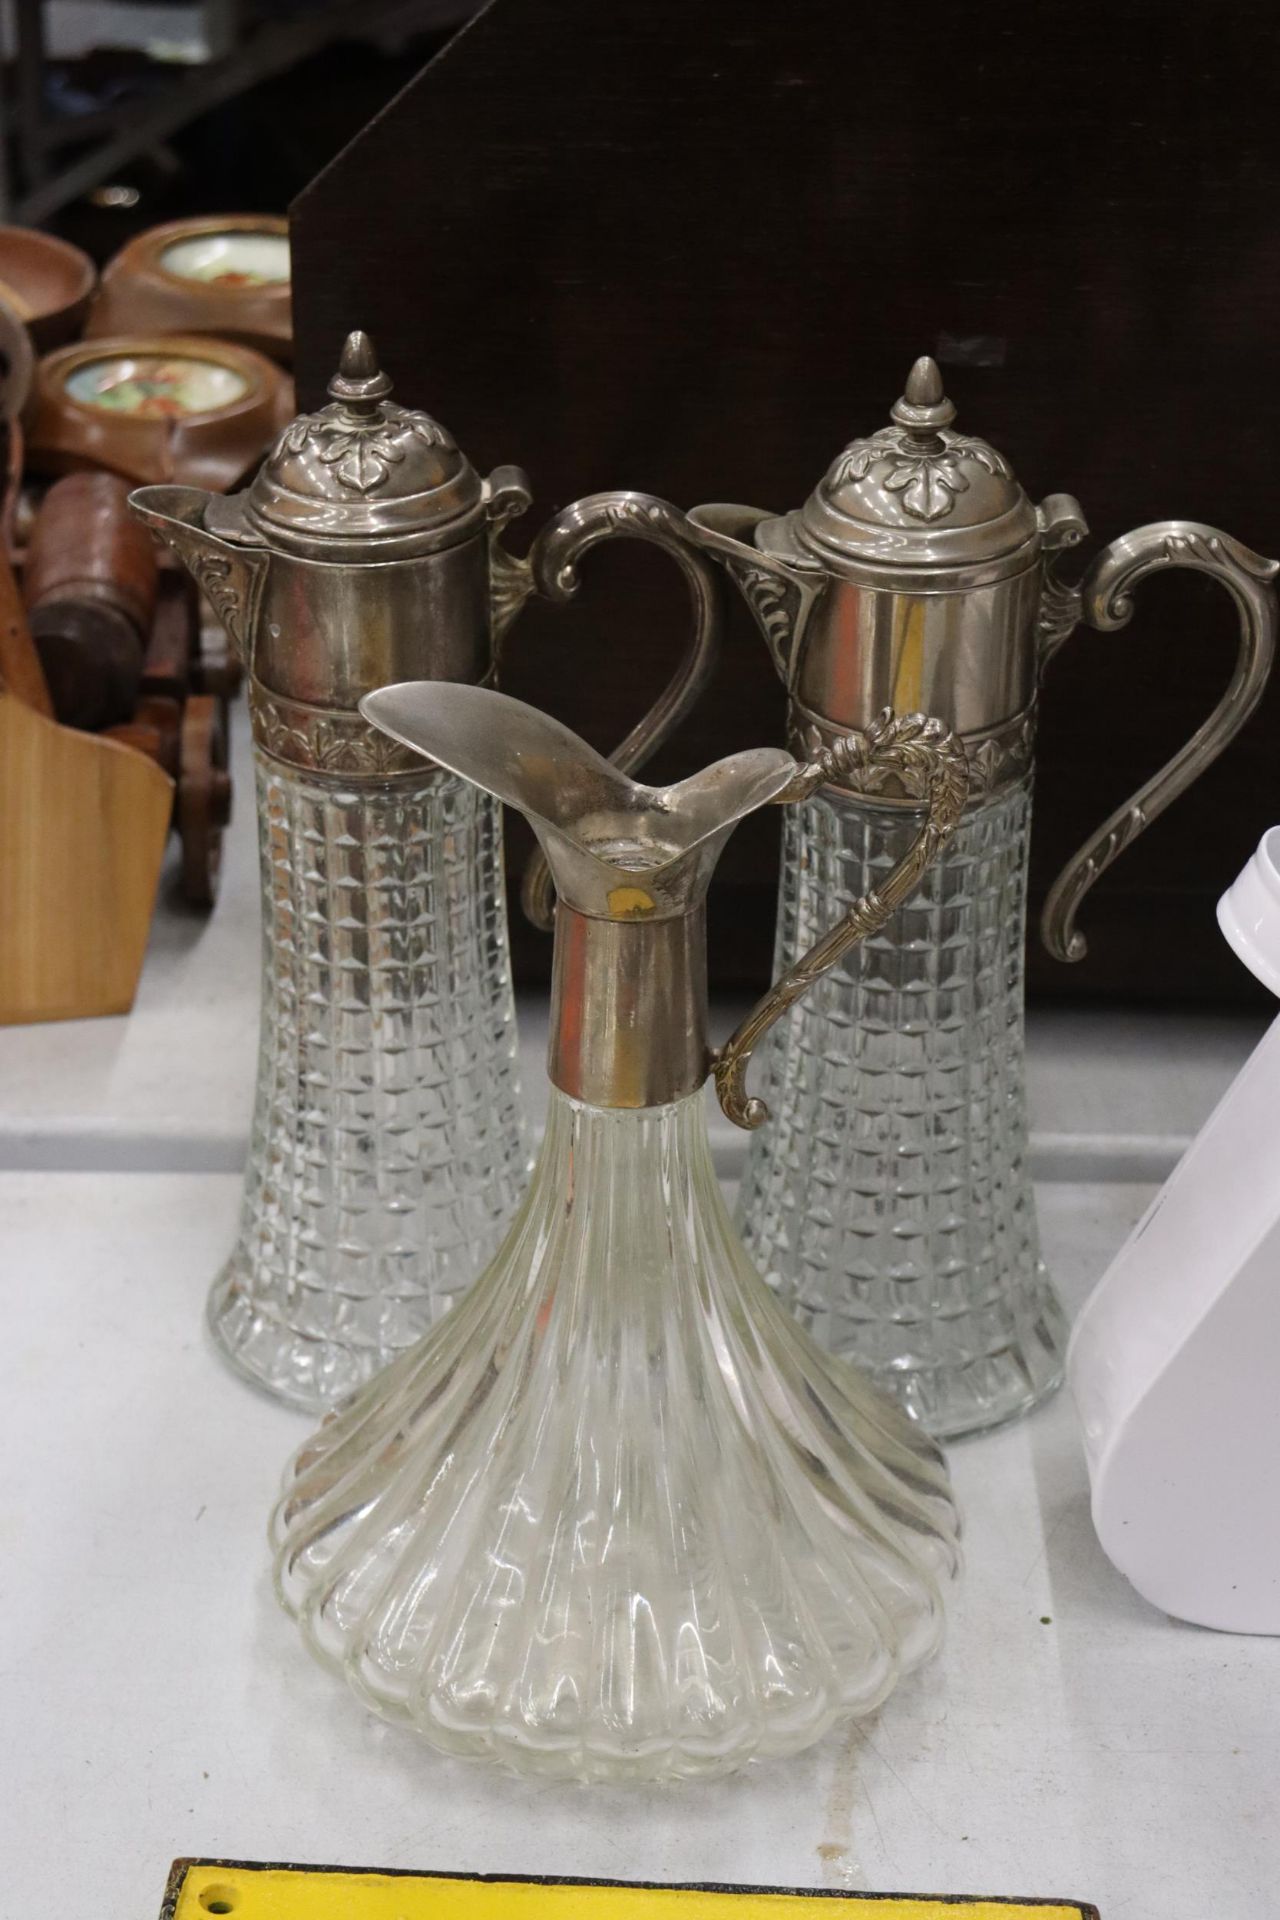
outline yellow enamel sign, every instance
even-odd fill
[[[966,1920],[1097,1920],[1095,1909],[1075,1902],[763,1891],[562,1881],[508,1880],[190,1861],[175,1863],[162,1920],[826,1920],[812,1912],[813,1902],[843,1901],[848,1920],[957,1920],[958,1908]]]

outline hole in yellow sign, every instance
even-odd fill
[[[208,1913],[214,1915],[228,1915],[235,1911],[237,1904],[236,1890],[228,1885],[215,1884],[204,1887],[199,1894],[199,1905]]]

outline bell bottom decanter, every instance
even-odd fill
[[[1108,865],[1219,752],[1258,702],[1273,653],[1275,566],[1209,527],[1173,520],[1138,529],[1103,551],[1076,589],[1056,577],[1056,558],[1087,533],[1077,502],[1058,494],[1034,508],[995,448],[949,429],[955,412],[932,360],[917,361],[889,426],[845,449],[804,507],[780,518],[728,504],[696,508],[688,519],[703,547],[719,555],[755,614],[789,694],[790,738],[805,754],[839,739],[885,705],[922,706],[956,731],[967,747],[971,794],[961,824],[911,900],[828,975],[771,1042],[763,1073],[776,1124],[751,1144],[739,1205],[746,1242],[779,1294],[826,1347],[860,1362],[939,1438],[993,1426],[1028,1409],[1062,1380],[1067,1324],[1042,1261],[1029,1173],[1024,1084],[1024,932],[1036,701],[1041,670],[1080,619],[1109,631],[1129,620],[1131,587],[1152,571],[1188,566],[1220,580],[1239,607],[1242,639],[1236,675],[1218,710],[1168,766],[1104,823],[1058,879],[1045,906],[1044,939],[1059,959],[1085,952],[1073,918],[1086,892]],[[836,779],[787,820],[776,958],[785,967],[809,943],[825,909],[873,890],[918,826],[920,817],[893,779],[873,766],[866,777]]]
[[[562,600],[561,564],[609,534],[635,535],[671,549],[692,585],[699,617],[694,646],[657,719],[636,730],[647,751],[698,690],[713,642],[710,588],[673,532],[681,516],[644,494],[584,502],[543,532],[526,562],[506,554],[497,535],[531,498],[521,470],[501,467],[484,482],[436,420],[393,404],[367,335],[349,336],[328,406],[289,425],[247,491],[228,499],[177,486],[146,486],[132,496],[135,509],[193,572],[247,663],[257,776],[263,939],[262,1041],[237,1244],[211,1291],[207,1316],[217,1346],[239,1371],[280,1398],[313,1410],[340,1399],[417,1339],[485,1263],[515,1207],[531,1168],[520,1097],[503,879],[501,811],[492,798],[372,729],[356,711],[361,694],[410,674],[473,683],[494,677],[500,639],[535,586]]]
[[[797,797],[820,775],[777,748],[741,753],[669,789],[637,786],[556,722],[496,692],[430,684],[386,689],[362,703],[368,718],[526,813],[548,859],[557,892],[548,1128],[528,1193],[495,1259],[451,1314],[323,1426],[293,1459],[272,1525],[278,1593],[316,1653],[378,1711],[415,1727],[436,1747],[550,1777],[633,1781],[712,1774],[807,1746],[837,1719],[870,1711],[939,1642],[942,1584],[956,1564],[955,1518],[937,1445],[858,1374],[816,1347],[758,1277],[728,1217],[710,1161],[702,1084],[713,1061],[706,1044],[705,897],[715,860],[736,822],[762,804]],[[742,1083],[753,1042],[812,976],[907,891],[963,806],[963,753],[940,728],[885,719],[865,749],[913,772],[931,812],[902,869],[777,987],[713,1063],[724,1102],[746,1124],[763,1117]]]

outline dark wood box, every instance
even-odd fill
[[[1274,476],[1280,397],[1280,15],[1262,4],[1110,4],[871,7],[813,0],[789,7],[663,0],[624,10],[592,0],[495,0],[317,180],[294,206],[297,361],[302,403],[317,404],[346,329],[369,328],[403,399],[439,414],[481,468],[516,459],[532,473],[539,519],[580,493],[626,483],[690,503],[731,498],[781,510],[799,504],[844,441],[883,423],[915,355],[936,353],[966,427],[1006,452],[1030,494],[1075,492],[1099,541],[1167,514],[1210,520],[1264,553],[1280,549]],[[1034,910],[1062,859],[1197,724],[1227,682],[1236,626],[1226,596],[1186,574],[1145,587],[1134,625],[1116,636],[1078,632],[1054,663],[1045,687],[1032,882]],[[1277,686],[1237,744],[1104,880],[1084,911],[1089,959],[1066,969],[1032,948],[1032,989],[1043,995],[1262,1002],[1215,930],[1214,900],[1280,811]],[[651,552],[622,548],[592,558],[580,603],[566,615],[531,606],[510,638],[505,683],[606,744],[621,736],[671,664],[685,615],[673,569]],[[753,628],[735,605],[717,684],[654,771],[672,777],[732,747],[780,738],[784,699]],[[771,953],[776,840],[768,820],[743,829],[722,867],[713,916],[713,972],[721,987],[761,981]],[[521,972],[546,967],[547,941],[516,927]]]

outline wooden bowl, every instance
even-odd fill
[[[220,215],[165,223],[134,238],[106,265],[85,333],[89,337],[139,332],[199,334],[208,333],[243,344],[288,363],[292,354],[291,286],[287,220],[273,215]]]
[[[0,414],[14,421],[20,417],[28,402],[34,375],[35,362],[28,329],[16,311],[0,297]]]
[[[96,282],[96,270],[89,256],[70,243],[33,229],[0,225],[0,299],[25,322],[37,352],[44,352],[78,336]]]
[[[132,335],[82,341],[45,357],[37,367],[27,435],[27,464],[35,470],[51,474],[98,466],[138,482],[175,481],[221,491],[233,485],[252,466],[294,412],[292,382],[277,366],[257,353],[232,342],[197,336]]]
[[[23,321],[0,300],[0,554],[13,546],[14,522],[25,459],[25,449],[21,417],[30,395],[35,363],[29,333]]]

